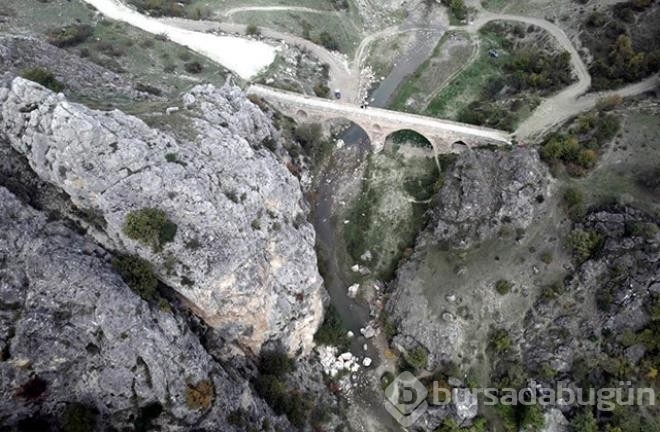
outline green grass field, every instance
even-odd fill
[[[480,52],[474,62],[465,69],[453,80],[431,101],[426,109],[425,113],[433,116],[445,118],[455,118],[458,112],[478,97],[481,91],[490,79],[503,75],[502,66],[506,60],[506,53],[502,53],[499,58],[493,58],[487,53],[491,49],[500,49],[502,45],[502,38],[492,33],[480,33]]]
[[[374,259],[368,264],[374,277],[387,281],[392,278],[395,270],[406,249],[412,246],[418,232],[425,226],[428,201],[437,188],[440,176],[434,159],[429,151],[426,156],[405,156],[398,150],[399,146],[389,144],[383,152],[371,156],[362,187],[362,192],[356,199],[346,217],[349,223],[344,226],[344,238],[349,252],[356,262],[365,251],[371,251]]]

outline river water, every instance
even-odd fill
[[[345,143],[345,148],[336,152],[346,152],[350,157],[337,157],[341,164],[322,173],[314,207],[313,221],[316,230],[318,247],[322,252],[319,257],[325,270],[325,285],[333,304],[338,310],[347,328],[359,336],[359,330],[367,325],[370,319],[368,306],[348,297],[347,290],[351,276],[341,264],[342,258],[347,256],[347,251],[337,249],[343,247],[343,243],[337,241],[337,234],[342,228],[338,225],[344,222],[335,218],[335,181],[342,176],[353,172],[368,155],[371,147],[368,137],[360,127],[352,125],[340,137]],[[426,28],[415,33],[413,39],[390,72],[370,93],[370,106],[386,108],[391,101],[400,85],[428,59],[439,42],[444,32],[440,17],[434,18],[420,11],[407,17],[400,29]],[[402,431],[400,427],[383,407],[382,393],[368,388],[360,388],[353,399],[373,418],[369,420],[380,423],[377,430],[381,432],[394,431]],[[351,349],[354,354],[362,356],[366,354],[361,346],[365,341],[357,336]],[[372,369],[378,366],[379,354],[372,344],[368,344],[367,354],[375,361]],[[364,430],[370,429],[366,425]]]

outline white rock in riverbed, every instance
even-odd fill
[[[373,338],[376,334],[376,330],[370,325],[366,326],[368,327],[362,328],[360,329],[360,333],[366,338],[368,339]]]

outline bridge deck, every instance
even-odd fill
[[[418,115],[371,107],[364,109],[352,104],[309,96],[259,85],[252,85],[246,93],[261,97],[267,100],[274,100],[291,105],[293,109],[321,112],[329,118],[340,117],[350,119],[361,119],[388,129],[396,128],[417,130],[421,133],[433,130],[451,132],[462,135],[473,136],[504,144],[511,144],[511,134],[505,131]]]

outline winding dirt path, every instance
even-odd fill
[[[519,138],[525,140],[532,140],[540,137],[554,127],[575,116],[583,112],[593,109],[602,98],[617,95],[623,97],[630,97],[638,95],[654,89],[660,86],[660,76],[656,75],[639,82],[617,89],[613,90],[587,94],[579,97],[567,98],[559,98],[556,96],[545,100],[518,128],[514,134]]]
[[[592,109],[602,98],[614,95],[625,97],[635,96],[650,90],[659,85],[660,78],[656,76],[622,88],[610,91],[586,94],[591,85],[591,78],[588,68],[575,47],[563,30],[554,24],[544,19],[523,16],[493,13],[480,8],[478,18],[466,26],[455,26],[449,28],[455,30],[463,30],[475,35],[480,28],[492,21],[513,21],[538,26],[552,35],[562,48],[569,52],[571,59],[571,64],[577,78],[576,82],[553,96],[545,99],[524,122],[520,124],[514,135],[523,140],[538,138],[555,126],[582,112]],[[433,93],[441,91],[444,86]]]

